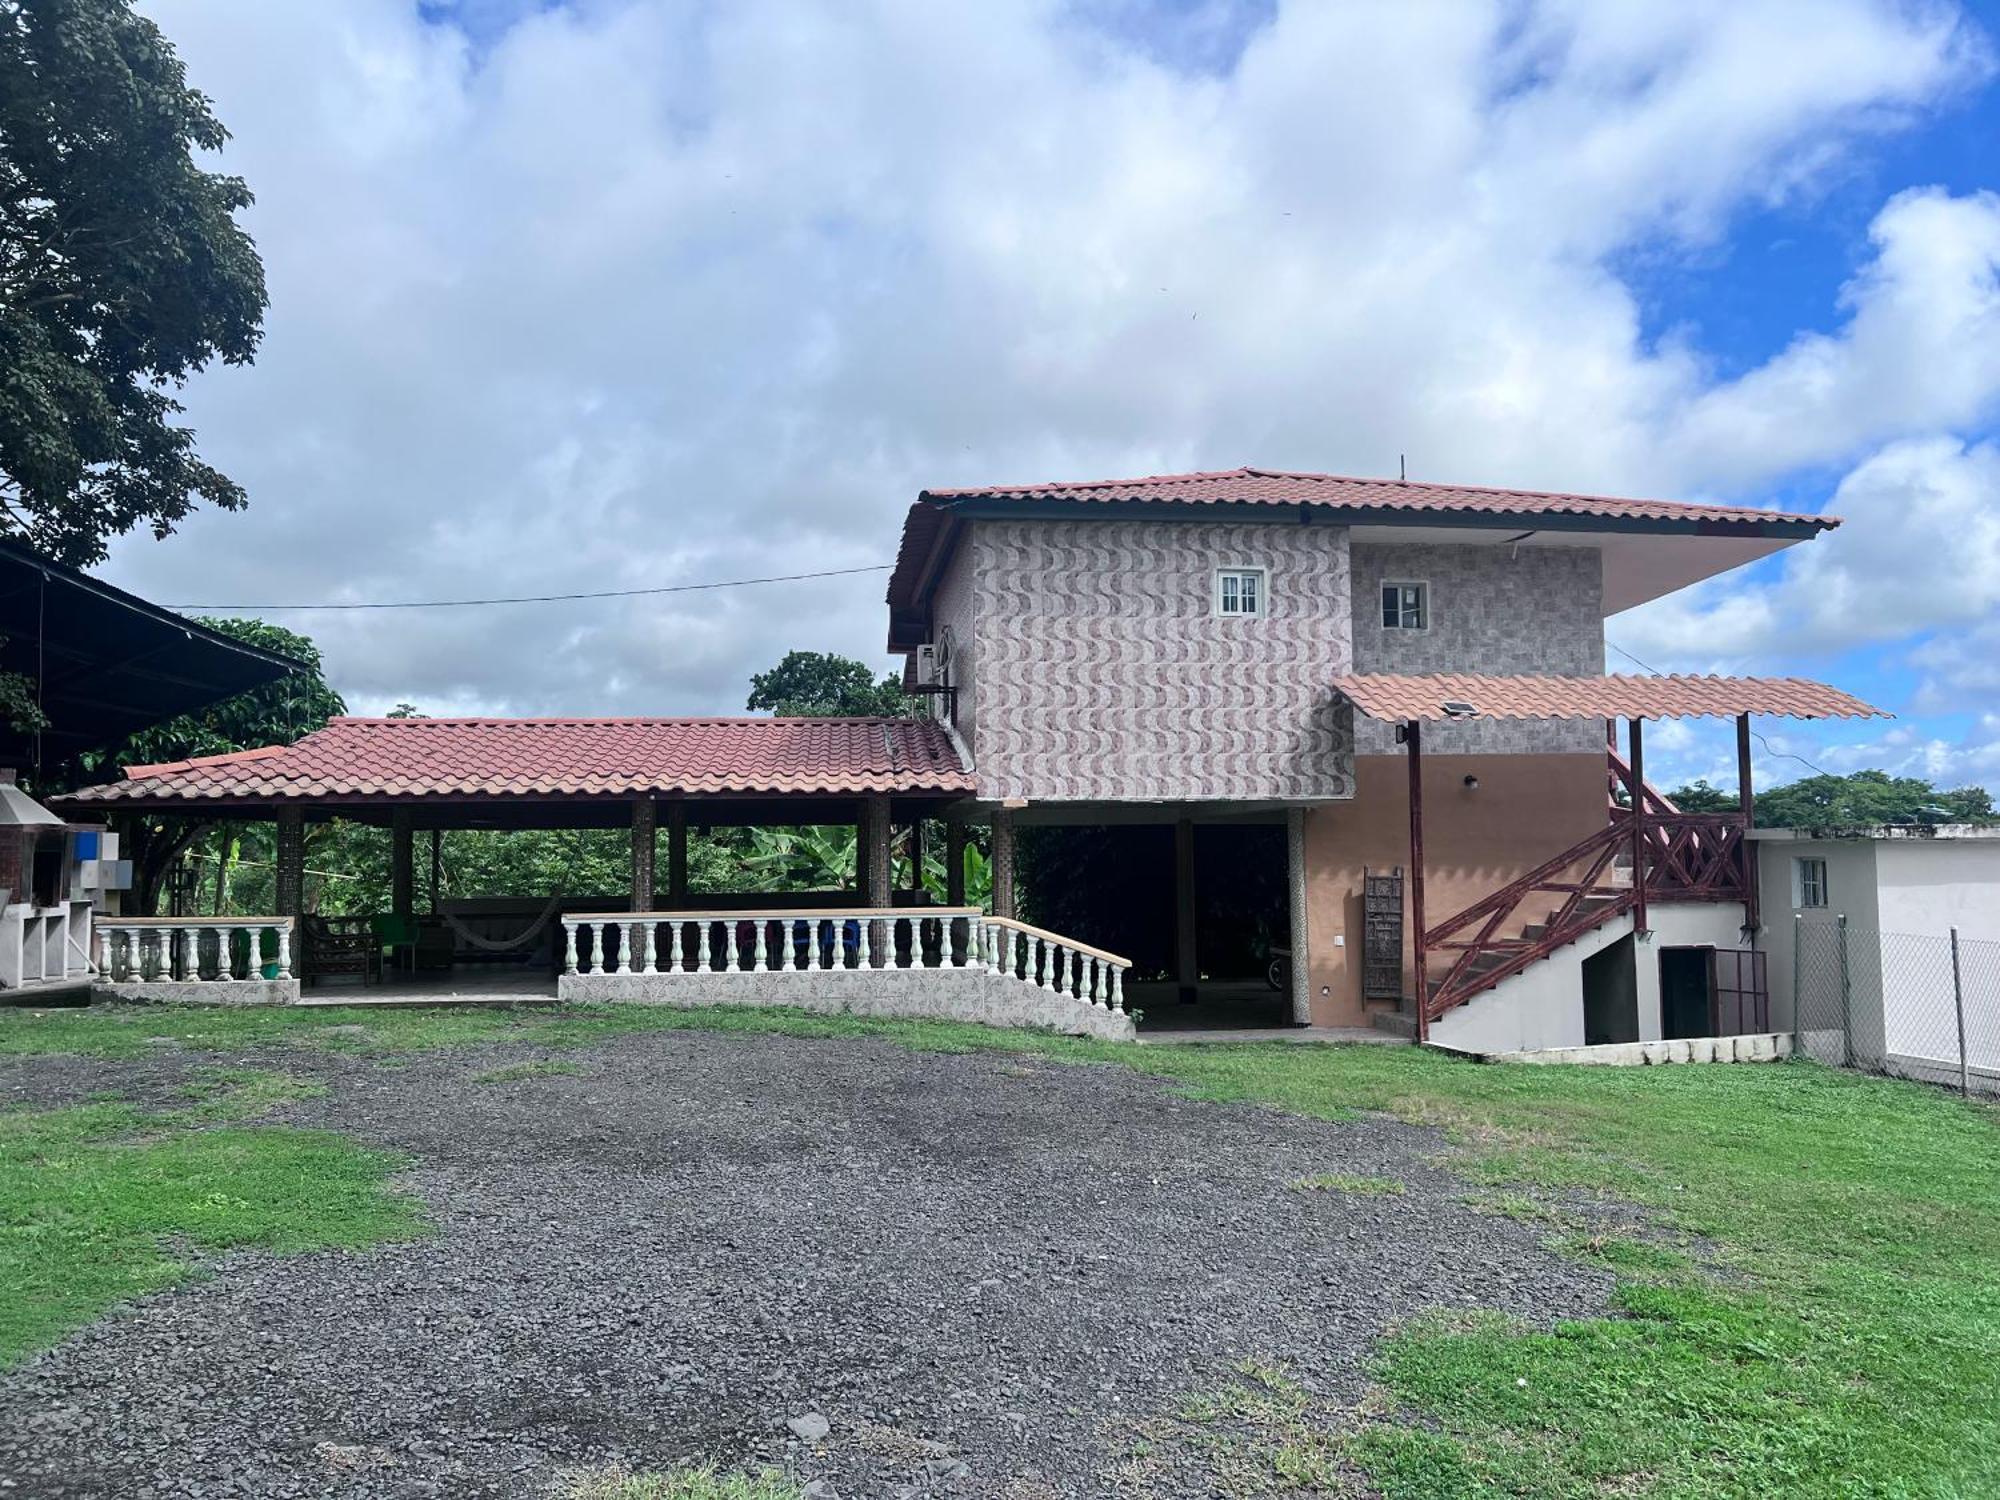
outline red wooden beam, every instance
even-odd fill
[[[1647,817],[1644,792],[1646,783],[1644,770],[1642,719],[1629,719],[1630,776],[1633,789],[1631,816],[1635,933],[1641,937],[1648,931],[1646,896],[1646,836]]]
[[[1416,989],[1416,1037],[1420,1043],[1427,1040],[1430,1002],[1426,940],[1422,802],[1421,724],[1412,719],[1406,723],[1404,733],[1409,780],[1410,848],[1410,893]]]

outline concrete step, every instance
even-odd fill
[[[1371,1019],[1376,1028],[1394,1036],[1414,1041],[1416,1034],[1415,1016],[1399,1011],[1376,1012]]]

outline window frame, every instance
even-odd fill
[[[1375,617],[1378,629],[1387,632],[1414,634],[1426,634],[1431,627],[1432,607],[1428,580],[1411,578],[1382,578],[1377,589],[1377,608]],[[1400,591],[1413,588],[1419,591],[1420,623],[1414,626],[1400,623],[1403,613]],[[1391,588],[1398,591],[1398,623],[1391,625],[1385,618],[1386,606],[1384,597]]]
[[[1830,873],[1826,857],[1822,855],[1794,855],[1792,862],[1792,885],[1793,907],[1797,910],[1826,910],[1830,905]],[[1807,877],[1808,867],[1816,867],[1816,879],[1809,882]],[[1816,894],[1818,899],[1810,901],[1806,899],[1809,893]]]
[[[1269,617],[1270,593],[1269,568],[1263,565],[1249,564],[1219,564],[1214,568],[1212,576],[1211,615],[1217,618],[1235,620],[1259,620]],[[1229,577],[1240,578],[1253,575],[1256,581],[1257,609],[1248,611],[1240,609],[1229,610],[1224,608],[1224,578]],[[1241,590],[1239,585],[1238,596],[1240,601]]]

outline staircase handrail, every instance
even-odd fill
[[[1531,889],[1551,879],[1586,855],[1596,852],[1602,845],[1631,839],[1631,813],[1623,811],[1600,829],[1452,916],[1427,930],[1424,941],[1427,947],[1443,947],[1450,935],[1479,917],[1513,906]]]

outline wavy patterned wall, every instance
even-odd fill
[[[1139,521],[993,521],[974,524],[954,566],[973,570],[977,774],[982,798],[1094,801],[1331,799],[1352,795],[1352,728],[1347,710],[1336,707],[1327,682],[1349,666],[1351,621],[1347,534],[1341,528]],[[1213,569],[1231,564],[1269,569],[1269,612],[1255,620],[1219,618],[1211,612]]]

